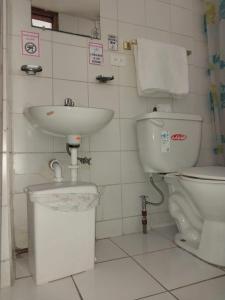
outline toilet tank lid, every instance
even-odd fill
[[[210,166],[206,167],[195,167],[181,171],[178,174],[182,176],[192,177],[200,179],[216,180],[221,181],[225,181],[225,167],[215,166]]]
[[[197,121],[201,122],[202,121],[202,117],[200,115],[188,114],[177,113],[159,112],[150,112],[152,113],[143,114],[135,118],[137,122],[138,121],[146,119],[165,119],[180,120],[184,120]]]

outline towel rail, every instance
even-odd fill
[[[123,49],[126,50],[131,50],[133,45],[137,45],[137,40],[133,39],[135,40],[126,41],[128,40],[124,41],[123,42]],[[187,56],[189,56],[193,53],[192,52],[191,50],[187,50]]]

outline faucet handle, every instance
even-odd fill
[[[74,107],[75,105],[75,101],[74,101],[70,98],[65,98],[64,102],[64,106],[69,106]]]

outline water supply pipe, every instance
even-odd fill
[[[163,192],[161,191],[155,183],[153,177],[154,176],[150,176],[150,182],[153,187],[158,193],[160,195],[161,199],[159,202],[152,202],[148,200],[147,201],[148,197],[147,195],[142,195],[140,196],[142,204],[142,221],[143,233],[146,234],[147,232],[147,205],[151,205],[156,206],[162,205],[165,199]]]

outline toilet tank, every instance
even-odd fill
[[[137,135],[139,155],[143,168],[146,173],[164,173],[175,172],[182,169],[191,167],[195,165],[197,161],[200,149],[202,122],[202,118],[197,115],[175,113],[153,112],[141,116],[136,119],[137,125]]]

